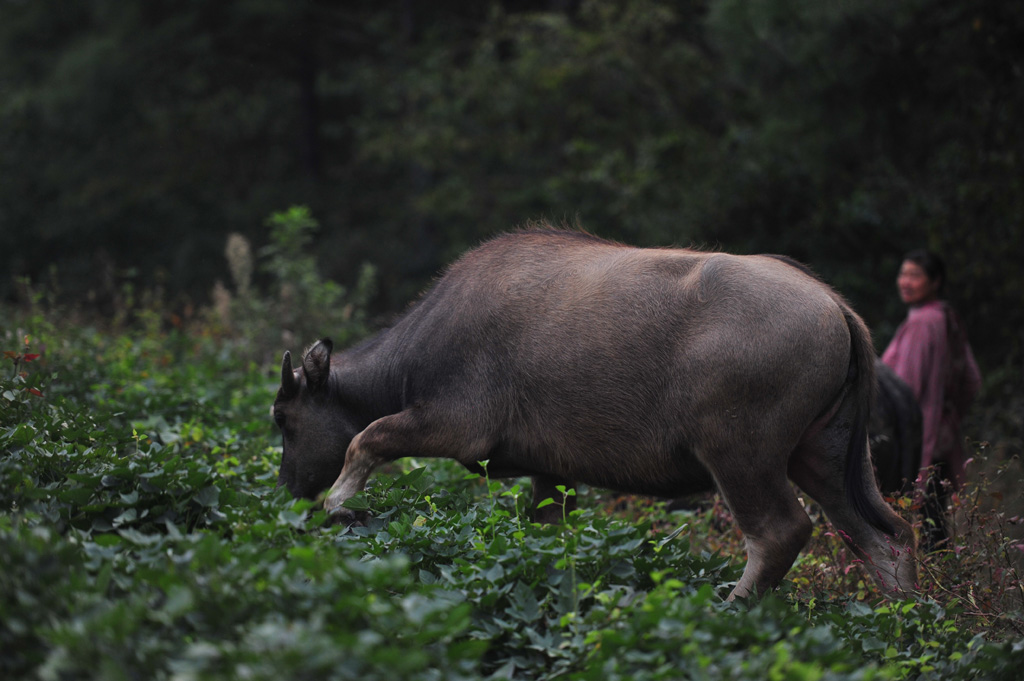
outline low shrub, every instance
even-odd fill
[[[0,399],[0,677],[51,679],[279,679],[283,678],[394,679],[564,678],[569,679],[1016,679],[1024,661],[1019,546],[1007,533],[1020,520],[1002,510],[989,477],[977,478],[955,498],[958,520],[952,548],[922,558],[921,593],[904,601],[880,598],[824,522],[816,523],[815,536],[780,590],[750,603],[723,601],[742,571],[742,540],[717,497],[685,512],[670,512],[659,502],[581,490],[580,507],[557,526],[538,526],[527,519],[525,482],[470,477],[452,462],[406,460],[377,475],[353,503],[371,512],[366,527],[333,527],[317,504],[292,498],[275,484],[281,446],[267,412],[279,379],[277,363],[256,362],[241,339],[163,323],[105,330],[62,324],[36,310],[5,313]],[[918,515],[910,500],[895,500],[910,519]]]

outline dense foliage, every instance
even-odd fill
[[[0,307],[0,673],[3,679],[405,679],[550,678],[587,679],[1016,679],[1024,660],[1020,466],[1024,408],[1020,391],[1024,200],[1022,157],[1024,4],[997,0],[857,0],[837,4],[805,0],[517,0],[351,3],[275,0],[207,2],[0,0],[0,297],[20,304]],[[823,521],[780,592],[750,603],[723,603],[742,566],[742,543],[720,501],[706,500],[693,511],[669,513],[658,503],[581,491],[581,508],[561,526],[534,526],[526,515],[524,482],[473,478],[446,462],[406,461],[374,478],[360,503],[373,514],[366,528],[331,527],[316,503],[293,500],[275,485],[280,447],[267,413],[276,385],[275,357],[324,333],[346,345],[370,331],[372,312],[398,309],[444,263],[483,237],[533,218],[580,223],[602,235],[640,244],[696,243],[738,251],[784,252],[808,262],[846,293],[884,338],[901,314],[890,287],[901,250],[924,243],[947,254],[960,305],[987,374],[985,404],[967,430],[981,435],[966,490],[955,498],[954,548],[922,558],[920,595],[900,601],[880,600]],[[916,520],[914,500],[896,499],[899,509]]]
[[[243,326],[253,337],[226,330],[233,318],[210,311],[202,324],[164,330],[151,302],[117,316],[122,326],[69,325],[60,310],[3,311],[0,395],[0,676],[6,679],[479,679],[1016,679],[1024,659],[1024,604],[1019,545],[1009,534],[1018,519],[991,505],[993,488],[974,483],[963,495],[955,548],[923,559],[920,596],[896,601],[881,600],[823,522],[780,593],[742,604],[722,601],[742,570],[742,544],[719,501],[676,514],[647,499],[616,499],[589,489],[563,526],[541,526],[529,522],[523,481],[498,482],[469,475],[450,462],[408,460],[376,476],[354,505],[373,514],[365,527],[330,526],[317,503],[293,500],[275,484],[281,446],[267,412],[279,379],[277,365],[254,360],[253,343],[270,333],[265,325]],[[289,299],[313,306],[328,295],[344,308],[361,298],[309,274]],[[300,239],[312,226],[298,209],[275,217],[281,234]],[[277,298],[254,294],[232,300],[228,310],[277,310]],[[263,258],[286,272],[305,256],[270,247]],[[333,319],[338,331],[359,335],[362,317],[353,311]],[[899,506],[914,516],[910,499]]]
[[[380,268],[378,309],[397,310],[448,260],[483,237],[537,218],[580,223],[600,234],[640,244],[694,243],[740,251],[783,252],[808,262],[852,299],[883,339],[902,315],[891,289],[900,252],[924,244],[946,253],[953,275],[951,294],[964,311],[986,368],[994,372],[1006,362],[1019,374],[1024,206],[1018,121],[1024,119],[1024,4],[999,0],[858,0],[840,3],[800,0],[517,0],[344,3],[327,0],[240,0],[174,3],[145,0],[5,0],[0,12],[0,294],[15,296],[15,276],[59,280],[67,297],[91,298],[99,307],[117,307],[123,281],[166,288],[179,312],[205,297],[221,273],[220,254],[231,231],[266,243],[265,214],[304,203],[324,225],[315,245],[330,278],[354,286],[363,261]]]

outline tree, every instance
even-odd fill
[[[52,262],[71,293],[109,294],[130,266],[137,282],[200,298],[223,272],[222,245],[229,231],[266,243],[265,216],[295,204],[308,205],[323,227],[313,247],[326,274],[352,285],[364,260],[379,265],[382,310],[398,309],[449,260],[484,237],[537,218],[576,223],[602,235],[639,244],[694,244],[743,252],[781,252],[807,262],[850,297],[884,339],[903,314],[891,286],[902,251],[922,243],[948,255],[955,293],[983,356],[1020,358],[1022,233],[1021,136],[1024,6],[992,0],[855,0],[841,4],[799,0],[711,0],[681,4],[662,0],[518,0],[356,3],[237,0],[219,3],[88,0],[70,5],[42,1],[0,4],[0,146],[0,268],[40,279]],[[0,294],[11,296],[12,278],[3,279]]]

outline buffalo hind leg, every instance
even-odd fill
[[[727,599],[762,594],[778,585],[789,570],[811,535],[812,523],[796,497],[786,477],[784,464],[773,469],[764,470],[741,466],[725,470],[713,470],[720,491],[744,536],[748,557],[743,575]],[[746,461],[755,461],[755,457],[747,457]]]
[[[576,497],[573,489],[573,494],[564,494],[556,488],[562,485],[567,492],[574,487],[574,482],[554,477],[535,475],[532,479],[533,494],[532,499],[533,521],[542,524],[554,524],[562,522],[576,507]],[[541,507],[540,504],[548,499],[552,499],[554,503]]]
[[[885,528],[874,525],[852,504],[845,488],[845,475],[846,447],[848,430],[833,436],[827,427],[821,435],[799,447],[791,460],[790,476],[797,485],[820,505],[837,531],[858,557],[864,561],[866,569],[884,591],[897,593],[910,591],[916,588],[916,562],[914,556],[914,539],[912,527],[886,503],[874,482],[868,451],[866,446],[861,461],[861,485],[857,494],[869,513],[881,520]]]

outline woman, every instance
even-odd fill
[[[918,487],[925,487],[926,494],[924,512],[926,524],[925,548],[932,548],[947,537],[943,515],[946,498],[950,489],[959,489],[963,482],[965,461],[960,428],[961,419],[980,388],[980,374],[962,324],[956,312],[940,298],[946,280],[944,263],[936,254],[917,249],[905,255],[897,280],[900,297],[909,308],[907,316],[881,358],[913,391],[922,410],[922,474],[918,480]]]

